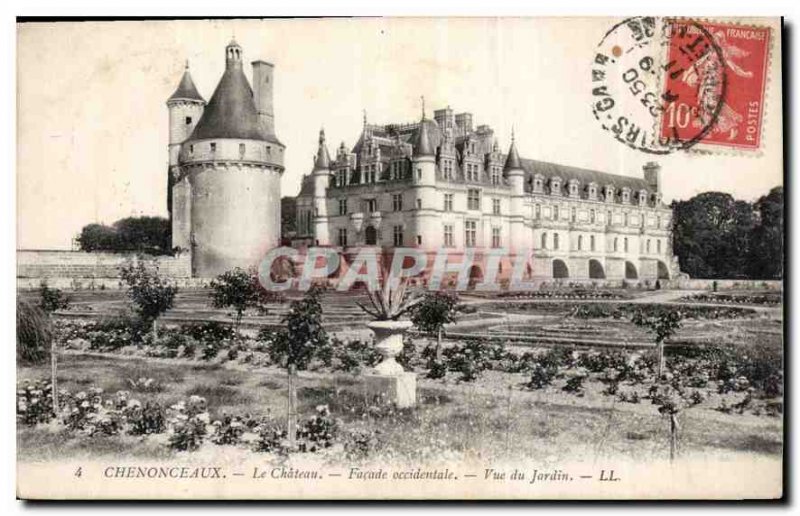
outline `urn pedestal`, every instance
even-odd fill
[[[394,403],[399,409],[416,406],[416,374],[404,371],[402,367],[394,358],[403,350],[403,335],[413,324],[409,321],[374,321],[367,324],[375,335],[375,347],[382,355],[383,361],[364,376],[368,393],[372,396],[379,396],[387,402]]]

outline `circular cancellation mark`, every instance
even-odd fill
[[[727,78],[723,54],[709,31],[693,20],[647,17],[633,17],[622,21],[608,31],[598,45],[592,67],[592,111],[603,129],[607,131],[618,141],[634,149],[653,154],[666,154],[676,150],[687,149],[699,142],[713,129],[722,108],[727,91]]]

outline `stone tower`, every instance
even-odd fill
[[[212,277],[235,267],[255,267],[270,249],[280,244],[280,179],[283,172],[284,146],[275,136],[273,105],[273,65],[262,61],[253,62],[253,89],[244,74],[241,47],[233,40],[226,48],[226,69],[207,106],[191,84],[195,96],[191,114],[186,114],[175,96],[183,89],[188,73],[168,104],[170,111],[171,212],[173,232],[173,245],[190,249],[192,256],[192,274],[197,277]],[[173,165],[173,147],[177,147],[177,164]]]

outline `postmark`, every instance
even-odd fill
[[[696,149],[712,150],[726,148],[748,151],[760,150],[762,136],[771,30],[767,27],[747,26],[729,23],[673,21],[670,37],[677,38],[668,45],[667,66],[680,60],[683,46],[676,40],[681,37],[705,38],[710,33],[716,52],[708,52],[685,68],[665,67],[664,94],[677,99],[665,105],[659,129],[660,137],[689,142],[698,128],[706,126],[713,116],[714,120],[711,129],[698,140]],[[723,80],[726,88],[723,96],[722,90]]]
[[[694,21],[649,17],[635,17],[626,19],[615,25],[604,35],[595,52],[591,74],[592,84],[592,112],[602,128],[616,140],[634,149],[651,154],[665,154],[690,148],[702,141],[712,132],[725,104],[728,93],[727,72],[724,53],[711,33],[702,25]],[[695,121],[679,131],[663,123],[666,114],[676,113],[681,105],[695,107]],[[699,89],[673,88],[671,82],[700,67],[705,67],[704,82]],[[701,96],[696,93],[700,89],[710,94]]]

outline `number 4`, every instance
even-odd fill
[[[79,479],[82,475],[82,467],[78,467],[74,474],[75,477],[79,477]]]

